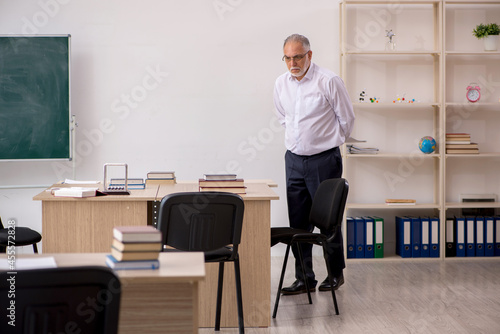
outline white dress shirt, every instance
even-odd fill
[[[275,83],[274,96],[274,102],[279,121],[285,128],[285,147],[293,153],[307,156],[319,153],[342,145],[349,136],[352,130],[355,117],[350,98],[342,80],[339,76],[328,70],[311,63],[306,75],[299,81],[288,72],[278,77]]]

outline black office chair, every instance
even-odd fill
[[[14,274],[10,272],[0,272],[0,308],[7,313],[0,322],[0,333],[38,334],[57,333],[77,333],[114,334],[118,333],[118,326],[121,292],[121,285],[118,278],[111,269],[103,266],[84,266],[80,267],[65,267],[30,270],[19,270]]]
[[[185,193],[175,193],[166,196],[161,200],[158,223],[158,228],[163,234],[163,244],[182,251],[201,251],[205,253],[205,262],[219,262],[219,269],[215,327],[216,332],[220,330],[221,307],[224,270],[224,262],[234,262],[238,312],[239,332],[244,334],[244,324],[238,247],[240,243],[244,210],[243,199],[238,195],[230,193],[216,192],[189,192]]]
[[[8,246],[15,246],[15,247],[31,245],[33,246],[34,253],[38,253],[37,243],[41,241],[42,237],[39,233],[27,227],[22,227],[16,226],[13,228],[5,228],[0,217],[0,253],[5,253]]]
[[[289,252],[292,245],[296,243],[300,251],[300,243],[309,243],[322,246],[328,274],[331,286],[333,286],[332,281],[331,269],[329,265],[327,244],[331,240],[340,232],[348,191],[348,182],[342,178],[324,180],[320,185],[313,199],[309,220],[312,225],[320,229],[321,233],[316,233],[289,227],[277,227],[271,228],[271,247],[279,243],[287,244],[278,290],[276,297],[273,318],[276,318]],[[336,314],[339,314],[337,302],[334,289],[331,290]],[[309,304],[312,304],[312,301],[307,280],[305,281]],[[304,277],[306,277],[304,270],[304,263],[302,257],[299,255]]]

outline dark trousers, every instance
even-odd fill
[[[342,161],[339,147],[334,148],[311,156],[299,156],[287,150],[285,157],[287,198],[290,227],[313,231],[314,227],[309,222],[309,215],[312,205],[312,201],[320,183],[324,180],[334,178],[340,178],[342,174]],[[335,239],[328,246],[330,267],[334,276],[340,275],[345,267],[343,248],[343,241],[342,234],[338,233]],[[309,280],[315,280],[315,275],[313,270],[312,255],[312,244],[301,244],[302,254],[304,262],[306,275]],[[292,251],[295,257],[295,273],[296,279],[304,280],[300,264],[298,252],[298,247],[292,247]]]

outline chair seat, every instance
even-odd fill
[[[29,228],[25,227],[15,227],[15,246],[24,246],[28,245],[35,244],[41,241],[42,237],[39,233]],[[2,229],[0,232],[0,245],[8,246],[8,235],[9,237],[8,229]]]
[[[229,260],[233,254],[233,248],[231,247],[225,247],[211,251],[208,251],[204,252],[205,258],[205,262],[217,262]],[[166,248],[162,251],[165,252],[182,252],[182,250],[175,249],[171,248]]]
[[[279,243],[289,244],[292,242],[292,238],[296,235],[299,234],[306,235],[310,235],[307,237],[302,237],[301,240],[306,241],[310,241],[310,242],[314,241],[319,234],[314,234],[306,230],[287,227],[272,227],[271,230],[271,247]]]
[[[224,247],[219,249],[205,252],[205,262],[218,262],[222,261],[229,260],[233,254],[233,250],[232,247]]]

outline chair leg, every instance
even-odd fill
[[[241,280],[240,271],[239,258],[236,258],[234,262],[235,277],[236,283],[237,302],[238,310],[239,334],[243,334],[244,332],[244,321],[243,310],[242,295]]]
[[[35,244],[33,244],[33,247],[34,253],[38,253],[37,245]]]
[[[224,262],[219,262],[219,275],[218,280],[217,299],[216,312],[215,327],[215,331],[220,331],[221,308],[222,296],[223,285],[224,271]]]
[[[299,257],[301,265],[302,273],[306,287],[306,289],[308,297],[309,304],[312,304],[312,302],[309,285],[307,277],[306,278],[304,263],[302,255],[302,250],[299,242],[298,244],[297,242]]]
[[[330,286],[333,287],[333,277],[329,263],[328,258],[328,254],[327,250],[326,245],[325,243],[322,243],[323,249],[324,257],[326,264],[327,270]],[[336,315],[339,315],[339,311],[337,302],[336,297],[335,290],[332,287],[331,291],[333,301]]]
[[[281,292],[282,287],[288,259],[290,249],[290,245],[287,245],[287,249],[286,250],[281,273],[278,289],[276,296],[274,309],[272,317],[275,318],[277,313]]]

